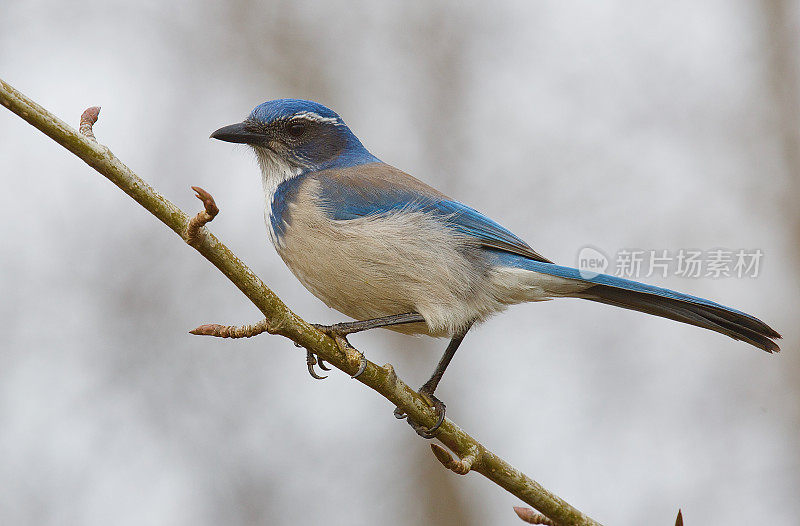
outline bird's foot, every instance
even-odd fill
[[[437,421],[432,427],[428,428],[412,420],[400,409],[396,408],[393,413],[396,419],[401,419],[407,418],[407,422],[415,431],[419,436],[425,439],[430,439],[435,438],[439,430],[445,419],[446,413],[446,405],[431,393],[428,393],[423,389],[417,392],[425,399],[428,404],[436,410],[437,417]]]
[[[347,335],[362,329],[353,329],[351,323],[338,323],[333,325],[311,324],[317,329],[334,339],[341,350],[345,352],[352,363],[352,355],[357,356],[359,366],[355,373],[350,376],[354,379],[358,377],[365,371],[367,365],[367,361],[363,353],[354,348],[347,339]],[[320,368],[327,370],[331,370],[325,367],[323,361],[319,359]],[[315,377],[310,365],[309,372]]]

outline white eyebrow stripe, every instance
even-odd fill
[[[320,115],[314,112],[308,111],[303,112],[292,115],[291,119],[298,118],[304,118],[311,121],[322,123],[326,123],[338,125],[340,121],[336,118],[327,118]]]

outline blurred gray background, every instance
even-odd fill
[[[75,125],[85,106],[102,105],[96,136],[144,178],[185,210],[199,210],[189,185],[208,188],[223,211],[210,227],[300,315],[318,323],[344,320],[302,288],[268,244],[258,170],[248,150],[207,139],[211,130],[242,119],[258,102],[281,97],[313,98],[337,110],[373,153],[497,219],[552,260],[574,266],[578,248],[759,248],[765,253],[758,279],[651,278],[647,281],[710,298],[755,314],[784,334],[782,355],[771,356],[717,334],[636,313],[573,300],[518,306],[471,332],[440,387],[450,417],[509,461],[588,514],[607,524],[672,524],[680,506],[689,524],[797,524],[800,509],[800,374],[798,313],[800,242],[800,179],[797,3],[788,1],[632,2],[289,2],[216,2],[0,0],[0,76]],[[0,112],[0,236],[0,524],[236,525],[257,524],[520,524],[510,509],[521,502],[476,474],[459,478],[438,466],[426,443],[392,417],[390,404],[339,372],[317,383],[305,371],[304,354],[287,340],[266,335],[249,341],[225,341],[186,334],[200,322],[253,323],[260,314],[221,274],[109,182],[7,110]],[[378,332],[352,338],[373,361],[393,363],[403,379],[416,386],[426,379],[446,343]]]

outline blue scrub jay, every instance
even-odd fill
[[[438,410],[438,424],[429,430],[416,428],[423,435],[432,436],[444,418],[445,405],[432,395],[446,368],[470,327],[512,304],[569,297],[580,298],[668,318],[725,334],[771,353],[780,350],[774,340],[781,335],[755,317],[708,300],[604,274],[587,279],[577,269],[557,265],[534,251],[527,243],[496,222],[370,154],[337,113],[317,102],[284,98],[259,104],[243,122],[218,129],[210,137],[224,141],[251,145],[260,165],[266,202],[265,217],[271,240],[281,258],[304,286],[327,305],[359,321],[326,327],[342,335],[380,326],[403,333],[452,338],[432,377],[419,390]]]

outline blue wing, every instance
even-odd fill
[[[427,212],[440,216],[453,229],[478,241],[484,247],[522,256],[536,261],[552,263],[537,253],[525,242],[505,228],[472,208],[451,199],[407,174],[383,163],[373,163],[342,170],[331,170],[319,173],[317,177],[321,186],[321,198],[330,216],[337,220],[348,220],[373,215],[379,215],[402,209]]]

